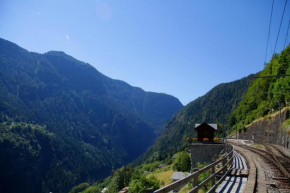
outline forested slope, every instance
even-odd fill
[[[138,159],[135,163],[141,163],[145,161],[150,162],[154,160],[160,160],[172,155],[176,152],[183,150],[187,145],[186,140],[185,140],[187,136],[193,137],[197,134],[194,131],[194,127],[196,123],[208,122],[209,123],[219,123],[219,131],[221,134],[221,125],[224,121],[224,125],[228,124],[230,115],[232,113],[236,106],[242,98],[242,97],[247,90],[253,75],[251,75],[242,79],[228,83],[224,83],[219,85],[215,87],[206,94],[204,96],[200,97],[187,105],[176,114],[165,126],[163,134],[159,137],[155,143],[143,156]]]
[[[235,111],[231,117],[232,126],[237,119],[238,129],[244,129],[246,125],[247,125],[257,118],[261,117],[279,110],[279,105],[281,109],[282,107],[289,106],[290,98],[290,46],[289,46],[279,54],[275,54],[270,62],[265,66],[264,70],[257,74],[250,87]]]
[[[122,81],[110,79],[88,64],[77,60],[61,52],[49,52],[45,54],[40,54],[29,52],[10,42],[0,39],[0,177],[1,181],[0,192],[48,192],[65,191],[81,181],[94,181],[108,175],[113,167],[117,167],[129,162],[142,154],[151,145],[162,130],[162,125],[167,120],[183,106],[178,100],[170,95],[146,92],[139,88],[133,87]]]

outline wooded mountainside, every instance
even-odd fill
[[[165,126],[164,131],[151,148],[141,157],[137,159],[135,163],[138,164],[144,162],[151,162],[155,160],[161,160],[171,156],[176,152],[184,150],[187,145],[186,139],[188,136],[193,138],[196,134],[194,130],[195,124],[204,122],[211,123],[219,123],[219,132],[221,136],[222,130],[222,123],[228,127],[229,119],[230,115],[236,107],[240,100],[247,90],[253,75],[251,75],[242,79],[228,83],[224,83],[219,85],[215,87],[206,94],[190,103],[180,110]]]
[[[279,110],[279,105],[281,109],[282,107],[289,106],[290,98],[290,46],[289,46],[280,53],[282,54],[275,54],[270,62],[265,66],[264,70],[257,74],[255,79],[252,82],[248,90],[231,117],[231,124],[233,125],[236,121],[239,129],[244,129],[246,125],[247,125],[257,118],[261,117]]]
[[[153,185],[146,186],[142,179],[149,179],[150,174],[146,176],[147,171],[152,171],[157,168],[160,163],[168,164],[172,164],[172,155],[187,148],[186,138],[195,136],[194,128],[195,124],[205,121],[209,123],[218,123],[219,135],[221,136],[224,128],[228,129],[236,123],[235,117],[239,118],[237,120],[240,130],[255,119],[273,112],[279,110],[279,101],[281,107],[289,106],[290,82],[289,76],[283,76],[290,74],[289,68],[290,60],[288,47],[279,55],[275,55],[270,63],[266,65],[265,69],[261,72],[255,75],[251,75],[243,79],[228,83],[219,85],[214,88],[205,95],[195,100],[180,110],[166,125],[163,134],[159,137],[154,145],[142,156],[134,162],[137,167],[127,166],[115,171],[113,175],[101,183],[97,183],[93,186],[83,190],[83,193],[96,192],[101,191],[104,187],[108,187],[108,192],[116,192],[125,186],[129,186],[133,193],[136,185],[135,180],[139,183],[140,187],[147,188]],[[253,77],[265,77],[256,79]],[[289,128],[289,116],[287,126]],[[277,76],[275,77],[267,77],[269,76]],[[264,91],[261,94],[260,90]],[[155,182],[159,180],[154,179]]]
[[[69,190],[73,186],[84,181],[95,181],[110,174],[112,167],[117,167],[132,161],[146,151],[162,131],[163,124],[183,106],[179,100],[169,95],[150,92],[146,92],[139,88],[131,86],[125,82],[108,78],[86,63],[77,60],[61,52],[50,52],[43,54],[29,52],[6,40],[0,39],[0,182],[0,192],[52,192]]]
[[[240,80],[229,83],[219,85],[214,88],[205,95],[195,100],[187,105],[166,124],[163,134],[159,137],[153,146],[140,158],[135,163],[149,162],[171,156],[175,152],[180,151],[186,147],[186,143],[185,139],[187,136],[191,137],[196,134],[193,130],[195,123],[200,123],[204,121],[210,123],[219,123],[219,130],[224,122],[225,128],[228,128],[236,123],[239,129],[244,129],[246,125],[258,118],[279,110],[279,103],[281,108],[289,106],[290,96],[290,46],[289,46],[279,54],[275,54],[270,62],[265,66],[264,70],[255,75],[251,75]],[[253,78],[255,77],[264,77],[262,78]]]

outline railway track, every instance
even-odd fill
[[[274,149],[278,152],[279,155],[277,156],[284,157],[282,158],[286,160],[286,162],[290,163],[290,156],[286,154],[278,148],[275,146],[271,144],[267,144],[268,146]]]
[[[266,145],[264,145],[267,151],[248,146],[241,146],[246,149],[247,149],[252,152],[253,152],[258,155],[267,163],[274,174],[270,179],[276,183],[272,185],[274,185],[278,187],[276,188],[283,189],[289,189],[290,187],[290,160],[280,155],[275,155],[272,150],[270,146],[265,144]]]
[[[278,156],[274,154],[270,146],[265,144],[264,143],[265,148],[266,148],[270,155],[274,160],[277,165],[279,165],[280,170],[281,170],[286,177],[290,178],[289,167],[290,167],[290,163],[288,159],[284,157]],[[287,167],[288,169],[288,170],[286,169]]]

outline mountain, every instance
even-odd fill
[[[238,106],[231,117],[231,122],[233,123],[236,121],[239,129],[244,129],[246,125],[247,125],[256,119],[272,113],[284,107],[289,106],[290,100],[290,46],[288,46],[279,54],[274,54],[270,62],[265,66],[264,70],[258,73],[256,77],[253,81],[247,92]]]
[[[221,123],[227,124],[229,120],[230,115],[233,111],[240,100],[247,90],[253,75],[248,76],[239,80],[228,83],[224,83],[219,85],[215,87],[203,96],[198,98],[181,109],[165,126],[164,131],[160,137],[156,141],[154,145],[143,155],[135,161],[135,164],[138,164],[146,162],[151,162],[155,160],[161,160],[171,156],[176,152],[184,150],[187,146],[186,140],[187,136],[193,137],[197,135],[194,131],[195,124],[204,122],[213,123],[219,123],[219,134],[221,135],[222,131],[221,127]]]
[[[132,161],[146,151],[162,131],[163,124],[183,106],[178,99],[169,95],[150,92],[146,92],[139,88],[131,86],[125,82],[109,78],[99,72],[89,64],[79,61],[64,53],[54,51],[43,54],[32,53],[4,39],[0,39],[0,181],[0,192],[45,192],[66,191],[81,181],[95,181],[110,174],[112,167],[117,167]]]

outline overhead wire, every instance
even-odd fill
[[[271,52],[269,53],[273,53],[273,47],[272,42],[272,38],[270,36],[269,42],[270,40],[270,44]]]
[[[266,52],[265,56],[264,65],[266,62],[267,53],[268,49],[268,46],[270,35],[271,28],[272,18],[274,4],[274,0],[272,2],[272,6],[271,11],[270,20],[268,34],[267,43],[266,48]]]
[[[259,76],[255,76],[252,78],[276,78],[283,77],[288,76],[286,77],[290,76],[290,74],[285,74],[283,75],[271,75]]]
[[[278,33],[275,45],[274,52],[273,54],[275,54],[276,49],[278,40],[279,38],[280,31],[282,24],[285,11],[287,3],[288,0],[286,0],[285,3],[282,16],[280,24]]]
[[[283,46],[284,50],[286,46],[286,42],[288,39],[288,35],[290,23],[290,19],[289,21],[287,31],[284,43],[284,48]]]

